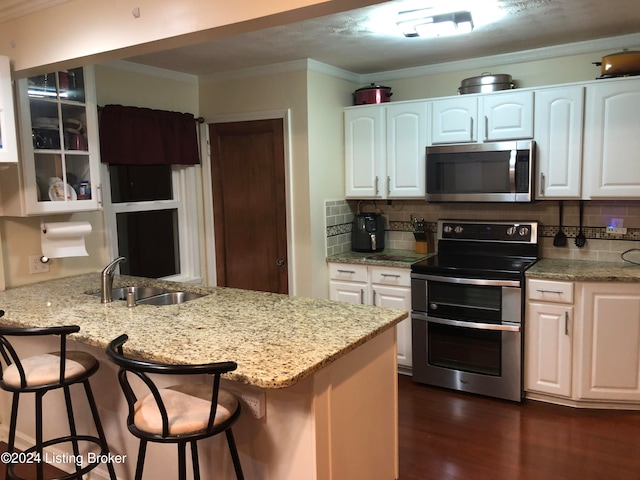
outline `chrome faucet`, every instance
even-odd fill
[[[126,261],[126,258],[122,256],[119,256],[111,262],[102,270],[101,277],[101,303],[112,303],[112,297],[113,281],[115,273],[116,266],[120,263]]]

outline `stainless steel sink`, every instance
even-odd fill
[[[143,298],[150,297],[167,292],[168,291],[160,287],[138,286],[128,286],[130,287],[114,288],[112,291],[112,300],[120,300],[127,301],[127,294],[133,291],[135,300],[138,301]]]
[[[140,305],[170,305],[179,304],[202,297],[205,295],[191,292],[165,292],[137,300],[136,303]]]

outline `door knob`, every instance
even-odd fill
[[[276,264],[281,267],[285,265],[285,260],[281,258],[279,258],[276,260]]]

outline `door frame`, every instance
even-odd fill
[[[206,118],[204,123],[200,124],[201,131],[202,151],[207,153],[202,156],[202,168],[204,231],[205,238],[203,242],[206,261],[205,282],[209,285],[217,285],[215,242],[211,161],[211,154],[209,132],[209,124],[276,119],[281,119],[283,123],[283,139],[284,143],[286,218],[287,230],[286,234],[287,242],[288,295],[296,295],[295,284],[295,255],[296,251],[293,238],[294,224],[292,197],[292,166],[290,120],[290,109],[259,112],[253,112],[237,114],[217,115]]]

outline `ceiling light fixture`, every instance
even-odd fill
[[[472,17],[470,11],[462,11],[433,15],[424,15],[429,9],[423,10],[415,10],[400,12],[397,24],[401,30],[405,37],[430,37],[445,36],[472,32],[474,26]]]

